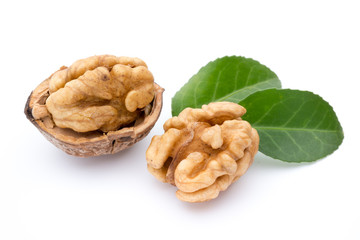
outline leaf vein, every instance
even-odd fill
[[[246,80],[245,83],[244,87],[245,86],[249,85],[248,84],[248,82],[252,73],[252,72],[256,65],[253,65],[250,69]]]
[[[196,107],[198,106],[197,101],[196,95],[197,91],[198,88],[201,82],[202,81],[197,81],[196,85],[194,89],[193,96],[195,108]]]
[[[288,153],[284,152],[284,151],[280,145],[277,145],[279,144],[275,141],[274,140],[272,136],[266,132],[261,132],[264,134],[268,136],[268,137],[271,141],[276,147],[279,151],[280,150],[283,154],[288,155]]]
[[[308,152],[304,151],[304,150],[296,141],[289,133],[290,132],[285,132],[285,133],[290,139],[296,147],[298,147],[299,150],[303,152],[306,156],[311,157]]]
[[[262,118],[260,118],[255,122],[251,124],[255,126],[258,122],[260,122],[266,117],[267,117],[272,110],[274,108],[283,102],[279,102],[275,104],[270,107],[261,117]]]
[[[308,128],[292,128],[276,127],[266,126],[256,125],[256,123],[254,123],[251,125],[257,129],[262,130],[271,130],[288,131],[300,131],[317,132],[335,133],[340,132],[337,130],[324,129]]]
[[[293,118],[294,120],[294,118],[301,110],[305,104],[307,102],[303,102],[295,112],[293,112],[292,116],[283,124],[280,126],[278,127],[285,127]]]
[[[326,109],[328,110],[324,113],[322,118],[315,127],[316,128],[320,126],[323,122],[325,120],[326,116],[329,112],[329,109]]]
[[[257,84],[247,86],[232,92],[231,93],[224,96],[216,100],[219,101],[223,101],[229,98],[238,93],[247,91],[251,91],[251,89],[263,90],[264,89],[274,87],[268,83],[274,80],[276,80],[279,78],[272,78],[265,81],[263,81],[256,83]],[[263,84],[264,88],[260,88],[259,86],[262,86]],[[242,99],[238,99],[239,102]]]
[[[316,114],[318,109],[320,105],[318,102],[316,106],[313,111],[313,112],[308,118],[308,119],[312,119],[315,114]],[[312,121],[308,121],[306,125],[303,127],[307,127],[310,123]]]
[[[213,101],[215,100],[218,88],[218,87],[220,80],[221,75],[222,75],[223,70],[224,69],[220,70],[217,76],[217,78],[215,88],[213,92],[212,101]]]

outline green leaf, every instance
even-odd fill
[[[198,71],[175,95],[172,100],[172,115],[176,116],[186,107],[198,108],[205,104],[212,102],[223,101],[238,102],[257,91],[272,88],[281,88],[281,83],[275,73],[265,66],[252,59],[236,56],[226,56],[209,63]]]
[[[310,92],[304,91],[284,89],[271,89],[260,91],[253,94],[239,103],[247,109],[247,113],[242,118],[248,121],[258,131],[260,138],[260,142],[259,151],[273,158],[290,162],[308,162],[317,160],[326,156],[335,151],[342,142],[344,136],[342,128],[332,107],[324,100],[321,97]]]

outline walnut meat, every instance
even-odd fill
[[[154,136],[146,153],[146,157],[149,171],[160,181],[169,183],[175,185],[178,189],[176,196],[181,200],[189,202],[201,202],[216,198],[220,191],[226,190],[229,186],[232,183],[245,173],[251,164],[258,149],[259,141],[259,137],[257,131],[247,122],[240,118],[246,111],[243,107],[237,104],[228,102],[217,102],[207,105],[203,105],[201,109],[196,109],[186,108],[176,117],[171,118],[165,122],[164,127],[165,133],[161,136]]]
[[[69,67],[62,67],[43,82],[31,93],[25,107],[25,113],[30,121],[41,131],[46,138],[69,154],[80,156],[94,156],[118,152],[132,145],[147,135],[157,120],[161,110],[163,89],[155,83],[153,76],[143,61],[137,58],[123,57],[118,57],[110,55],[100,55],[78,60]]]
[[[80,60],[71,65],[69,68],[58,71],[50,78],[49,85],[50,95],[46,102],[46,106],[51,115],[56,126],[64,128],[70,128],[78,132],[87,132],[99,129],[104,132],[113,131],[134,121],[141,114],[138,110],[150,104],[154,96],[154,80],[152,75],[143,61],[137,58],[119,57],[108,55],[95,56]]]

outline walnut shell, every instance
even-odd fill
[[[144,110],[142,115],[133,123],[128,126],[120,128],[119,130],[106,132],[98,131],[94,131],[82,133],[66,128],[57,127],[52,121],[50,116],[46,116],[46,108],[45,103],[50,94],[49,91],[49,81],[52,75],[33,90],[28,99],[25,106],[24,112],[26,116],[49,141],[62,150],[71,155],[82,157],[98,156],[108,154],[114,154],[132,146],[132,145],[146,137],[155,124],[160,114],[162,107],[162,93],[165,90],[155,83],[154,82],[155,91],[155,95],[150,108]],[[38,116],[35,118],[32,113],[34,106],[40,110],[36,111],[41,114],[41,108],[44,109],[44,117]],[[66,67],[62,67],[60,70],[66,69]]]

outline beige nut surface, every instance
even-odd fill
[[[148,169],[158,180],[175,185],[178,189],[176,196],[181,200],[189,202],[203,202],[217,197],[220,191],[226,190],[229,186],[232,183],[245,173],[253,161],[254,156],[258,150],[259,138],[257,131],[247,122],[242,120],[241,117],[246,111],[243,107],[237,104],[228,102],[218,102],[205,105],[200,109],[194,109],[188,108],[183,110],[178,117],[171,118],[165,122],[164,127],[165,133],[161,136],[154,136],[146,153],[146,157],[148,165]]]
[[[64,128],[69,128],[79,132],[86,132],[100,130],[104,132],[113,131],[134,121],[141,114],[136,110],[141,109],[150,104],[154,97],[154,78],[144,62],[137,58],[121,57],[117,57],[110,55],[92,56],[91,57],[77,61],[68,68],[59,71],[53,74],[49,81],[49,89],[50,95],[46,101],[47,110],[49,111],[56,126]],[[33,115],[37,115],[36,110]]]

